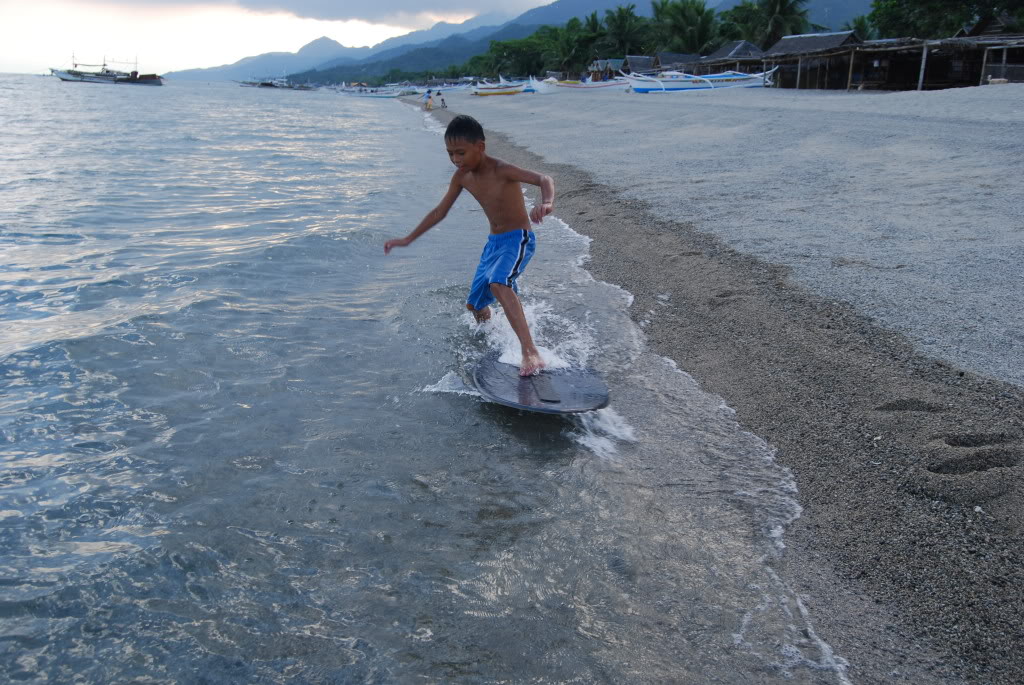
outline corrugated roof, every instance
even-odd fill
[[[764,57],[788,55],[796,55],[815,52],[837,48],[842,46],[862,43],[852,30],[828,33],[804,34],[785,36],[772,46],[764,53]]]
[[[745,40],[735,40],[727,43],[717,50],[704,58],[707,61],[732,58],[761,57],[764,53],[759,47]]]

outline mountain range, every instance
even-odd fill
[[[230,65],[170,72],[164,76],[171,79],[212,81],[272,78],[293,74],[342,68],[347,72],[370,76],[384,74],[392,69],[424,71],[463,63],[473,56],[486,52],[492,40],[510,40],[528,36],[542,25],[561,25],[574,17],[582,17],[596,11],[600,17],[608,10],[624,4],[630,4],[630,0],[557,0],[549,4],[534,8],[514,17],[497,12],[479,15],[460,24],[440,22],[428,29],[416,31],[386,40],[371,47],[347,47],[327,37],[321,37],[304,46],[297,53],[273,52],[244,58]],[[810,22],[837,30],[853,17],[871,12],[871,0],[808,0]],[[740,0],[705,0],[708,7],[722,11],[737,5]],[[650,2],[635,2],[637,14],[650,17],[652,13]]]

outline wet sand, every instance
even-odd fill
[[[653,172],[645,178],[628,169],[610,183],[608,152],[586,142],[594,131],[578,130],[559,148],[527,149],[523,132],[509,122],[517,106],[522,116],[551,104],[516,98],[485,98],[509,103],[481,103],[446,95],[451,109],[434,113],[442,122],[461,109],[481,119],[488,131],[488,150],[497,157],[553,175],[556,182],[556,216],[593,239],[588,267],[595,277],[624,287],[635,296],[631,315],[646,331],[651,349],[671,359],[734,409],[741,424],[776,447],[778,461],[794,472],[804,512],[785,532],[787,551],[776,570],[801,594],[822,639],[849,662],[852,682],[1018,683],[1024,681],[1024,575],[1021,552],[1024,535],[1024,389],[1012,380],[1016,366],[1000,374],[998,347],[984,364],[970,364],[970,354],[938,354],[957,345],[941,323],[956,315],[956,299],[936,297],[928,312],[920,300],[889,299],[882,315],[856,298],[836,298],[841,279],[826,285],[798,267],[735,248],[759,239],[785,239],[789,250],[821,249],[814,236],[774,233],[761,208],[735,203],[732,222],[748,230],[742,241],[693,212],[673,207],[663,191],[668,180],[662,172],[679,159],[671,145],[643,150]],[[851,244],[876,242],[872,265],[887,254],[897,263],[914,260],[910,242],[863,234]],[[977,318],[1011,334],[1016,322],[1000,297],[975,304]],[[981,234],[970,250],[999,257],[1007,243]],[[942,225],[942,207],[918,206],[914,223]],[[871,126],[885,125],[870,108],[858,115],[843,103],[844,117],[867,117]],[[1006,227],[1012,251],[1019,247],[1019,228]],[[799,100],[787,99],[774,113],[800,106]],[[900,306],[906,308],[907,327],[898,326]],[[1007,170],[993,167],[986,175],[997,180]],[[864,196],[843,202],[871,204],[876,198]],[[864,254],[850,254],[847,262],[856,268]],[[960,102],[970,98],[966,90],[946,99]],[[1008,272],[988,271],[997,282],[1013,270]],[[930,326],[939,345],[926,344]],[[488,128],[492,121],[504,122],[506,130]],[[803,208],[815,223],[814,206]],[[820,131],[806,133],[809,146]],[[773,169],[751,170],[768,177]],[[503,118],[491,115],[508,106]]]

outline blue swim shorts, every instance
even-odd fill
[[[536,240],[534,232],[526,229],[521,229],[490,235],[482,253],[479,265],[473,280],[467,303],[477,311],[492,304],[496,299],[490,289],[490,284],[497,283],[510,287],[518,293],[517,279],[529,262],[535,250]]]

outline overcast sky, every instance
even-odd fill
[[[276,51],[293,52],[322,35],[352,47],[368,45],[418,29],[428,28],[438,21],[460,22],[477,15],[494,11],[516,14],[553,0],[221,0],[0,0],[0,72],[48,73],[48,67],[70,67],[72,52],[78,61],[90,63],[104,60],[137,61],[140,71],[161,73],[182,69],[229,64],[247,56]]]

